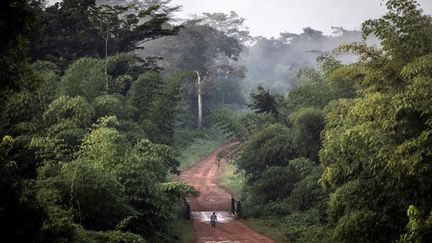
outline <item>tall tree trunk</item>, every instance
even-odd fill
[[[198,114],[197,125],[198,129],[202,129],[202,82],[201,77],[199,71],[195,71],[197,75],[197,86],[198,104]]]
[[[109,92],[109,81],[107,73],[108,65],[107,59],[108,57],[108,44],[109,32],[109,28],[107,24],[106,34],[105,43],[105,70],[106,80],[107,78],[106,83],[106,90],[108,94]]]
[[[222,105],[226,104],[225,103],[225,83],[222,83]],[[225,74],[225,80],[228,80],[228,76],[230,73],[229,69]]]

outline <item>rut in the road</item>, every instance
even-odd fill
[[[200,197],[190,199],[190,204],[192,212],[193,224],[197,234],[197,242],[258,242],[262,243],[271,242],[275,242],[270,239],[252,230],[234,218],[229,211],[230,209],[231,195],[217,184],[217,180],[220,175],[223,168],[227,162],[226,160],[221,160],[218,165],[216,158],[217,154],[228,145],[222,145],[212,152],[212,154],[181,174],[180,178],[200,191]],[[209,217],[212,212],[217,212],[218,218],[218,223],[216,228],[211,228]]]

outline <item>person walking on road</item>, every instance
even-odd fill
[[[215,212],[214,211],[210,218],[211,223],[211,227],[214,228],[216,227],[217,217]]]

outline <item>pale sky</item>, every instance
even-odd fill
[[[191,14],[206,12],[223,12],[227,13],[232,10],[242,17],[246,18],[246,24],[250,29],[251,35],[255,36],[278,37],[280,32],[300,33],[304,27],[310,27],[322,31],[326,34],[332,34],[331,26],[343,27],[350,30],[359,30],[362,22],[368,19],[374,18],[378,18],[386,12],[385,3],[381,0],[172,0],[173,5],[182,5],[183,7],[177,17],[187,17]],[[426,14],[432,14],[432,0],[417,0]]]
[[[381,0],[172,0],[172,5],[179,5],[183,6],[177,16],[181,18],[186,18],[193,14],[198,14],[204,12],[220,12],[229,13],[232,9],[240,16],[246,18],[245,22],[249,29],[252,36],[278,37],[280,32],[301,33],[304,27],[311,27],[314,29],[322,31],[326,34],[332,34],[331,26],[342,27],[349,30],[359,30],[362,22],[368,19],[374,18],[378,18],[386,12],[385,1]],[[426,14],[432,14],[432,0],[417,0],[417,1]],[[51,3],[57,2],[60,0],[47,0]]]

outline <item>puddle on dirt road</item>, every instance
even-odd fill
[[[234,240],[236,241],[229,240],[222,238],[206,237],[200,237],[200,240],[197,242],[210,243],[241,243],[241,241],[238,241]]]
[[[240,241],[230,241],[226,240],[228,241],[205,241],[205,243],[240,243]]]
[[[206,222],[210,223],[210,218],[213,212],[214,211],[193,211],[192,213],[191,211],[192,217],[193,219],[202,222]],[[231,213],[227,211],[216,211],[217,219],[218,223],[222,223],[230,221],[234,219]],[[225,241],[228,242],[232,242],[230,241]]]

